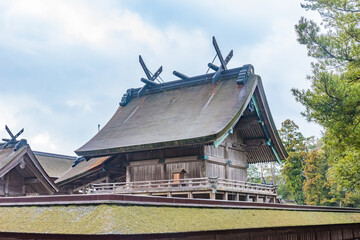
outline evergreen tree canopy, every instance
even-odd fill
[[[360,150],[360,0],[305,0],[304,9],[317,11],[323,19],[320,25],[313,21],[301,18],[296,28],[299,43],[307,46],[308,54],[316,60],[312,65],[312,75],[308,77],[312,84],[310,89],[306,90],[292,89],[297,101],[301,102],[306,108],[304,114],[308,120],[317,122],[324,127],[325,131],[324,143],[325,155],[331,166],[329,173],[330,179],[339,192],[345,192],[345,199],[350,205],[355,203],[350,199],[359,199],[360,193],[360,166],[359,162]]]

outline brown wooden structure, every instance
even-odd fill
[[[228,70],[226,65],[232,56],[232,50],[224,61],[214,38],[215,48],[221,63],[220,67],[209,64],[216,72],[211,74],[189,77],[175,71],[173,73],[181,79],[169,82],[155,81],[162,70],[161,67],[153,76],[148,70],[142,58],[138,58],[148,78],[140,80],[146,84],[141,88],[129,89],[124,96],[117,111],[106,125],[89,141],[75,152],[81,156],[69,170],[56,181],[63,188],[70,193],[99,192],[113,192],[131,194],[142,194],[162,196],[173,196],[193,198],[202,198],[273,202],[277,201],[275,186],[251,184],[247,182],[247,164],[263,162],[280,162],[286,158],[287,154],[280,140],[269,109],[260,77],[254,73],[254,67],[250,65]]]
[[[25,144],[17,148],[11,147],[0,150],[0,196],[6,197],[13,196],[36,195],[43,195],[54,194],[59,190],[56,184],[50,178],[36,158],[34,154],[28,145]]]
[[[247,183],[247,166],[252,163],[280,161],[286,157],[286,153],[277,133],[265,96],[260,77],[254,74],[252,66],[245,66],[240,68],[226,70],[214,85],[211,81],[211,74],[194,77],[190,79],[164,83],[148,88],[140,98],[136,93],[142,89],[132,89],[128,91],[130,98],[126,106],[121,106],[104,128],[75,153],[85,156],[55,182],[70,193],[94,191],[183,197],[276,202],[276,187],[267,185],[258,185]],[[248,73],[247,77],[239,82],[244,71]],[[174,173],[180,169],[182,173]]]

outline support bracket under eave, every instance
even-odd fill
[[[219,138],[214,141],[213,144],[214,148],[216,148],[225,140],[228,135],[233,133],[233,128],[230,129],[224,134]]]
[[[279,164],[283,163],[282,162],[272,142],[267,128],[261,116],[259,108],[256,100],[254,96],[254,94],[251,98],[251,102],[252,101],[259,119],[260,124],[265,135],[267,140],[267,144],[271,149],[275,156],[275,157]]]

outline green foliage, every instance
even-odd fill
[[[319,149],[310,151],[305,161],[304,175],[306,179],[303,187],[305,198],[305,203],[309,205],[337,205],[337,198],[331,192],[330,185],[327,179],[327,175],[329,166],[327,158],[324,156],[323,151]]]
[[[317,122],[325,128],[324,146],[324,157],[328,159],[329,169],[326,178],[322,173],[309,171],[308,173],[318,177],[322,176],[320,181],[326,181],[326,187],[331,188],[332,197],[326,197],[327,202],[341,201],[348,206],[360,206],[360,200],[360,165],[358,160],[360,155],[360,1],[356,0],[305,0],[306,3],[301,6],[306,9],[317,11],[323,19],[320,26],[313,21],[301,18],[296,28],[299,43],[307,46],[309,56],[315,58],[316,62],[312,64],[312,75],[308,77],[312,84],[310,89],[306,90],[292,89],[297,101],[301,102],[306,108],[303,114],[310,121]],[[311,202],[322,202],[321,194],[305,200]],[[318,193],[322,192],[320,188],[315,188],[309,183],[309,188]],[[315,165],[320,168],[320,165]]]
[[[261,174],[258,169],[259,169],[257,165],[255,164],[250,164],[248,168],[247,169],[247,181],[255,183],[261,183]]]
[[[289,189],[287,188],[286,184],[286,180],[285,176],[281,173],[279,174],[277,174],[277,185],[278,195],[282,197],[282,199],[290,199],[291,197],[291,193]],[[283,166],[281,166],[281,169],[283,169]]]
[[[291,194],[294,198],[295,201],[299,204],[304,204],[303,183],[305,179],[303,173],[304,163],[307,153],[306,147],[307,139],[298,131],[299,127],[291,120],[285,120],[282,124],[282,128],[279,130],[279,134],[282,140],[289,155],[284,164],[282,171],[283,175],[284,175],[286,184],[285,185],[287,189]]]

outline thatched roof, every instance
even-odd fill
[[[75,152],[79,155],[92,157],[140,151],[206,144],[211,144],[220,140],[231,131],[244,113],[252,99],[256,101],[259,113],[263,115],[264,125],[268,134],[269,146],[255,154],[262,158],[270,159],[270,161],[282,160],[286,158],[286,152],[280,140],[267,103],[260,77],[254,74],[250,75],[244,84],[239,84],[238,80],[243,68],[226,70],[221,76],[216,84],[211,83],[212,74],[198,76],[188,79],[169,82],[150,87],[142,97],[136,97],[137,88],[130,91],[131,101],[125,106],[120,106],[108,123],[89,141]]]

